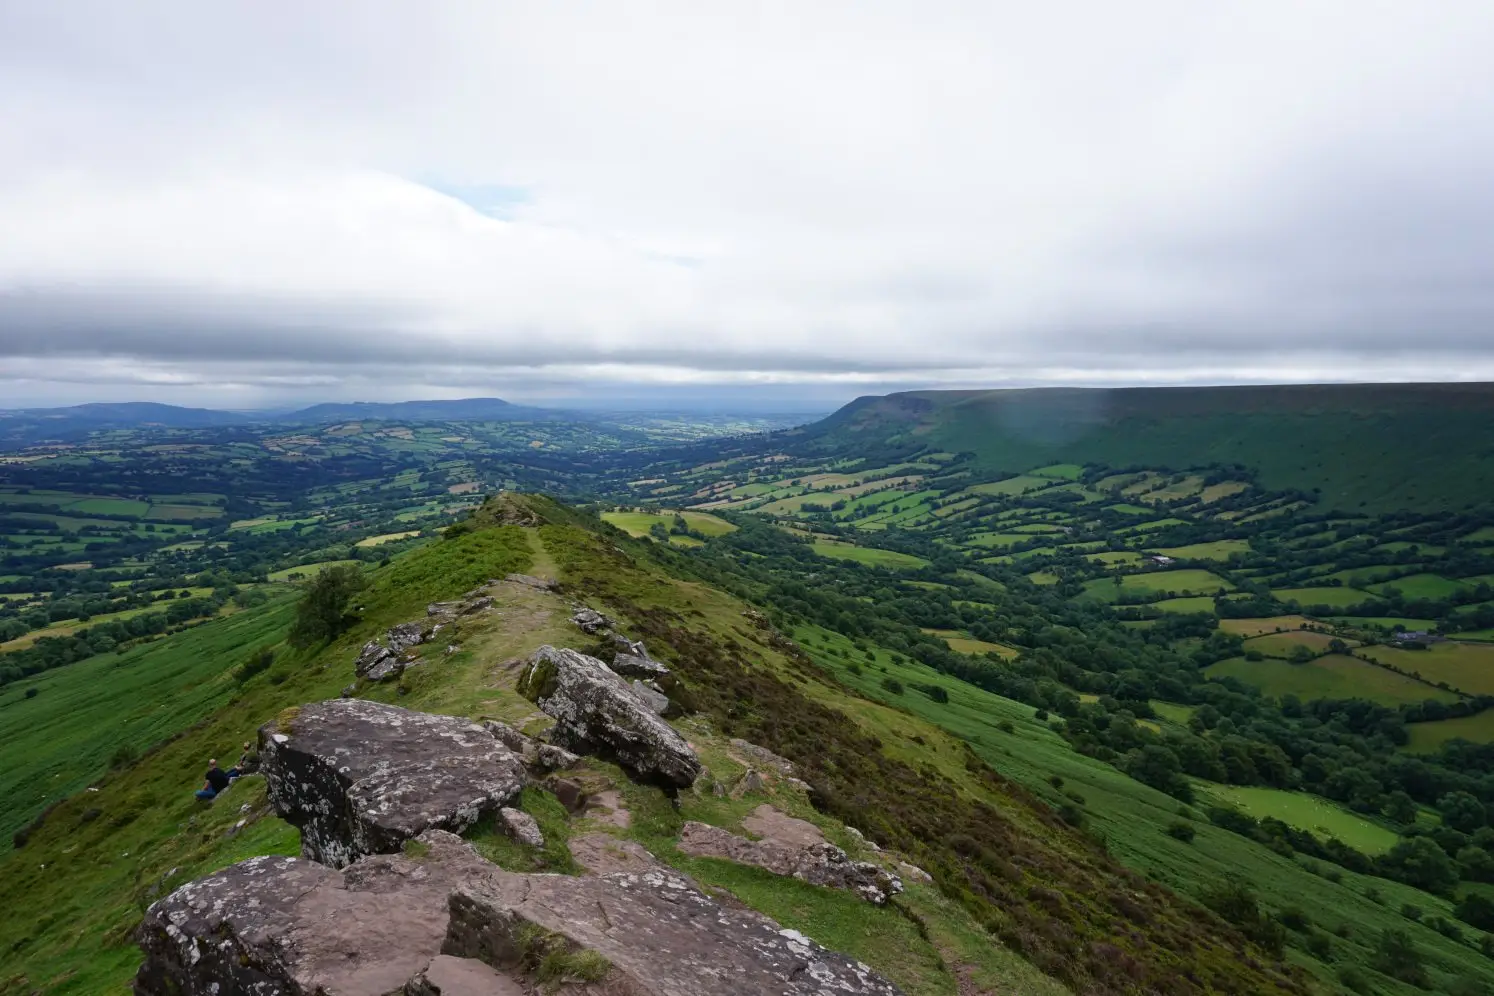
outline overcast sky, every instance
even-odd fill
[[[1097,384],[1494,378],[1494,3],[1481,2],[1015,3],[653,3],[105,2],[0,0],[0,406],[135,398],[230,407],[323,400],[495,395],[522,400],[713,393],[719,385],[777,385],[770,396],[847,397],[910,384]]]

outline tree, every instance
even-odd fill
[[[1419,953],[1410,937],[1403,931],[1388,928],[1382,933],[1371,961],[1371,967],[1387,976],[1424,989],[1429,981]]]
[[[1478,798],[1470,793],[1461,790],[1444,794],[1437,802],[1437,807],[1442,816],[1443,824],[1463,833],[1470,834],[1487,824],[1487,815],[1483,805]]]
[[[1413,800],[1404,790],[1396,789],[1387,795],[1383,812],[1386,817],[1394,822],[1404,825],[1409,825],[1415,821],[1417,814],[1417,809]]]
[[[1431,839],[1423,837],[1400,841],[1386,854],[1379,859],[1380,866],[1387,876],[1434,893],[1449,893],[1458,883],[1458,870],[1452,859]]]
[[[348,601],[365,586],[365,581],[358,566],[340,565],[322,570],[308,586],[299,604],[289,638],[293,646],[302,648],[333,639],[347,628],[353,620],[347,613]]]

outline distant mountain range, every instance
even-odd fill
[[[241,412],[185,407],[149,402],[93,403],[67,407],[0,410],[0,444],[17,446],[53,439],[74,439],[96,430],[158,427],[188,429],[277,424],[321,424],[363,420],[544,421],[558,420],[587,422],[600,420],[597,414],[518,405],[496,398],[412,401],[389,403],[360,402],[346,403],[324,403],[289,412]]]

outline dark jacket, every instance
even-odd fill
[[[231,781],[227,773],[215,766],[207,771],[206,776],[206,780],[211,787],[217,792],[221,792],[229,786]]]

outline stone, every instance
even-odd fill
[[[513,751],[522,755],[527,755],[537,749],[536,741],[506,723],[496,720],[486,719],[481,722],[482,727],[501,743]]]
[[[364,645],[355,661],[355,674],[361,677],[366,677],[374,668],[390,665],[396,662],[398,658],[396,653],[376,641],[370,641]]]
[[[570,768],[579,763],[580,759],[578,755],[553,744],[544,744],[539,746],[531,766],[543,773],[547,773]]]
[[[757,766],[775,771],[785,776],[793,776],[796,772],[794,764],[769,750],[740,738],[731,738],[730,743],[735,751]]]
[[[720,905],[679,874],[660,866],[636,843],[593,839],[579,849],[590,859],[625,870],[585,876],[511,874],[483,860],[455,835],[434,829],[421,835],[402,854],[365,857],[340,872],[297,857],[254,858],[183,886],[149,907],[136,937],[146,956],[135,981],[135,996],[387,996],[514,996],[542,991],[527,973],[538,941],[548,950],[594,951],[609,965],[602,983],[575,990],[617,996],[756,996],[760,994],[863,996],[898,996],[899,989],[861,963],[825,949],[746,907]]]
[[[510,573],[503,579],[507,582],[522,585],[544,591],[553,591],[559,588],[556,580],[518,573]]]
[[[764,791],[765,782],[761,774],[754,769],[749,769],[733,787],[731,793],[732,798],[739,798],[745,794]]]
[[[753,841],[720,828],[688,820],[682,828],[678,847],[681,852],[695,856],[721,858],[761,868],[778,875],[790,876],[815,885],[851,891],[875,905],[885,905],[892,896],[902,891],[902,880],[873,864],[852,861],[841,848],[823,841],[800,848],[793,848],[773,839]]]
[[[396,680],[401,677],[407,666],[405,662],[396,658],[392,658],[381,662],[370,669],[364,676],[370,681],[381,682]]]
[[[608,833],[596,832],[571,837],[566,841],[567,847],[576,863],[592,875],[603,875],[618,872],[644,872],[662,867],[655,857],[638,843],[617,838]]]
[[[359,699],[337,699],[305,706],[292,716],[260,728],[260,758],[270,800],[279,816],[301,829],[303,856],[339,868],[364,855],[396,852],[408,840],[431,828],[460,832],[510,802],[524,787],[523,759],[478,725],[460,718],[423,713]]]
[[[614,656],[611,668],[615,673],[628,677],[651,679],[656,679],[668,676],[670,672],[667,666],[650,658],[645,654],[639,654],[619,652]]]
[[[654,714],[662,716],[669,710],[671,704],[669,698],[650,683],[635,679],[631,683],[630,687],[633,692]]]
[[[544,781],[543,786],[552,793],[567,811],[573,815],[583,812],[587,804],[588,794],[583,786],[571,779],[551,777]]]
[[[390,650],[396,654],[401,654],[425,641],[428,631],[428,627],[419,622],[412,621],[396,625],[387,631],[386,638]]]
[[[932,883],[932,876],[922,868],[905,861],[898,861],[896,865],[897,869],[903,878],[926,884]]]
[[[235,994],[281,994],[299,996],[327,993],[371,995],[397,992],[439,954],[449,923],[449,897],[459,880],[483,872],[489,866],[458,837],[434,830],[418,838],[420,854],[369,857],[341,872],[299,857],[251,858],[180,888],[149,907],[135,937],[146,955],[133,986],[137,996]]]
[[[495,603],[494,597],[489,596],[483,596],[472,600],[462,605],[460,611],[460,615],[470,615],[484,611],[492,607]]]
[[[437,955],[428,967],[407,983],[403,991],[404,996],[526,996],[526,988],[512,978],[498,972],[486,964],[475,959],[458,958],[448,955]]]
[[[588,607],[582,607],[576,610],[570,621],[589,634],[596,634],[602,630],[610,627],[611,622],[606,616]]]
[[[503,807],[498,810],[498,824],[507,836],[520,843],[537,848],[543,848],[546,841],[535,818],[526,812],[515,808]]]
[[[865,965],[821,947],[803,935],[749,909],[719,904],[671,869],[654,869],[594,876],[518,876],[496,871],[466,879],[451,896],[449,928],[442,953],[481,960],[503,971],[517,967],[536,932],[573,951],[590,950],[611,964],[602,990],[646,996],[802,996],[831,993],[841,996],[895,996],[901,991]]]
[[[625,680],[610,670],[603,662],[573,650],[556,648],[542,645],[531,657],[518,683],[519,691],[557,721],[550,735],[552,743],[579,754],[596,754],[613,759],[641,780],[673,788],[689,788],[701,770],[701,762],[688,744],[673,728],[644,704]]]
[[[350,698],[354,696],[357,690],[355,684],[350,684],[345,686],[344,686],[340,693],[340,697],[345,698]]]
[[[443,617],[447,619],[455,618],[463,604],[456,601],[430,603],[427,607],[427,613],[429,617]]]

